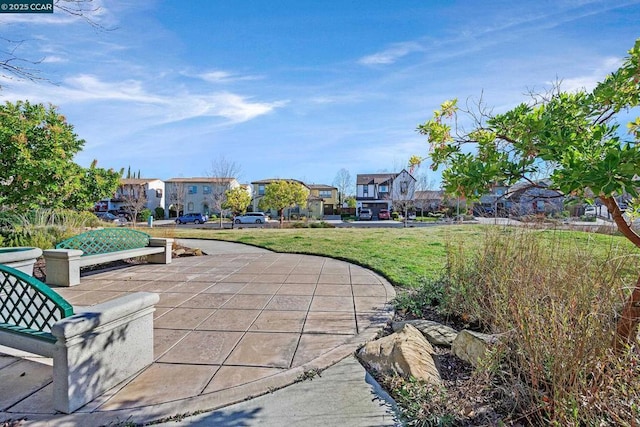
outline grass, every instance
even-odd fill
[[[214,230],[172,227],[168,228],[153,228],[150,232],[158,237],[195,238],[220,240],[241,243],[265,248],[276,252],[297,253],[326,256],[351,262],[367,267],[383,275],[395,286],[414,288],[428,281],[441,277],[447,264],[447,246],[470,250],[479,246],[488,230],[493,230],[496,226],[470,225],[444,225],[424,228],[346,228],[324,229],[260,229]],[[552,242],[555,235],[568,244],[588,244],[595,254],[605,255],[612,246],[621,246],[632,251],[632,245],[623,238],[619,237],[580,232],[544,230],[531,230],[530,232],[542,235]],[[507,240],[517,230],[513,228],[505,228],[500,231]]]
[[[321,255],[343,260],[367,267],[383,275],[392,283],[398,286],[415,287],[424,281],[441,275],[446,262],[446,241],[474,242],[483,233],[482,229],[474,227],[433,227],[429,228],[385,229],[369,229],[346,228],[324,229],[255,229],[229,230],[205,230],[173,228],[169,230],[153,229],[153,234],[170,235],[175,237],[213,239],[248,244],[279,252]]]

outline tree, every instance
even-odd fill
[[[175,180],[170,182],[169,194],[170,208],[169,217],[171,214],[171,207],[175,208],[176,216],[177,217],[184,213],[185,203],[186,197],[188,192],[186,184],[184,182]]]
[[[4,37],[0,37],[0,77],[25,79],[33,81],[41,81],[47,79],[40,76],[39,71],[33,67],[43,62],[44,58],[35,59],[29,59],[19,56],[18,51],[25,40],[17,40]],[[91,18],[90,15],[99,13],[100,7],[94,7],[93,0],[54,0],[54,8],[69,15],[80,18],[91,25],[93,28],[103,30],[105,29]]]
[[[84,169],[80,178],[82,191],[73,194],[69,204],[79,210],[88,210],[94,206],[95,202],[103,199],[112,197],[117,188],[124,170],[116,172],[112,169],[97,168],[97,160],[94,159],[89,168]]]
[[[209,198],[212,209],[218,211],[219,213],[220,228],[222,228],[225,207],[227,200],[227,192],[230,188],[231,182],[238,177],[242,169],[235,162],[227,160],[224,156],[220,156],[217,160],[213,161],[210,172],[210,177],[212,185],[212,189]]]
[[[130,217],[131,220],[135,226],[139,213],[146,208],[148,199],[145,189],[146,181],[134,178],[130,179],[125,179],[121,180],[119,188],[120,197],[124,203],[123,207]]]
[[[55,107],[41,104],[32,104],[27,101],[19,101],[14,104],[7,102],[0,107],[0,165],[1,175],[0,197],[4,206],[21,211],[36,208],[59,208],[82,209],[103,197],[113,194],[116,188],[119,174],[112,170],[105,170],[97,167],[95,162],[88,170],[73,162],[73,157],[82,150],[85,142],[74,133],[74,129],[58,111]]]
[[[230,209],[234,216],[245,213],[247,208],[251,202],[251,195],[245,188],[241,187],[236,187],[226,191],[224,209]]]
[[[297,206],[305,206],[309,195],[309,191],[305,186],[298,182],[292,181],[280,180],[269,184],[265,188],[265,192],[264,196],[260,201],[261,209],[265,210],[268,208],[272,208],[278,211],[281,227],[284,219],[283,213],[285,208]]]
[[[443,181],[446,192],[473,198],[484,192],[492,183],[503,182],[509,185],[522,180],[533,186],[537,186],[535,176],[548,175],[552,188],[567,194],[586,197],[593,193],[607,206],[620,232],[639,248],[640,238],[623,216],[615,197],[626,193],[638,199],[637,179],[640,162],[640,117],[627,125],[630,137],[622,135],[619,129],[619,112],[640,106],[640,38],[620,68],[608,76],[591,91],[564,92],[557,86],[546,94],[532,94],[532,102],[522,103],[506,113],[491,115],[481,100],[473,109],[460,110],[455,100],[445,102],[432,118],[417,128],[419,132],[427,136],[432,150],[430,155],[434,169],[444,165]],[[636,337],[640,320],[640,277],[623,308],[617,327],[614,347],[619,352]],[[466,130],[456,126],[466,118],[472,120],[472,126]],[[412,157],[412,164],[419,163],[422,159]],[[476,149],[471,152],[465,149],[468,144]]]
[[[333,184],[338,190],[340,208],[348,196],[350,196],[353,192],[353,182],[350,174],[348,170],[342,167],[337,173],[334,179]]]

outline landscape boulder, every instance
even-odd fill
[[[475,367],[484,356],[492,344],[494,344],[497,340],[496,336],[467,330],[460,331],[452,344],[451,349],[453,354],[459,358],[469,363]]]
[[[390,335],[368,343],[358,351],[358,357],[372,369],[378,372],[392,375],[396,374],[407,378],[411,376],[417,379],[436,385],[442,384],[437,362],[437,357],[432,346],[418,329],[407,324],[400,330]]]
[[[458,333],[456,330],[450,327],[434,321],[418,319],[418,320],[401,321],[392,323],[392,329],[395,331],[401,330],[407,323],[413,326],[421,332],[431,344],[450,348]]]

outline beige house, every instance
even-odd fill
[[[284,210],[284,215],[288,218],[305,217],[317,219],[321,219],[324,215],[332,215],[334,211],[338,206],[338,199],[337,188],[328,185],[312,184],[306,184],[301,181],[293,179],[266,179],[252,182],[252,207],[253,211],[260,211],[260,202],[265,193],[266,187],[271,183],[283,180],[299,183],[309,190],[309,195],[307,201],[307,206],[298,206]],[[277,217],[277,212],[274,211],[266,212],[273,218]]]
[[[201,213],[205,215],[209,215],[214,214],[219,215],[223,210],[221,206],[224,200],[223,196],[226,191],[240,186],[239,182],[234,178],[198,177],[193,177],[189,178],[172,178],[164,182],[167,195],[165,205],[165,218],[171,218],[176,217],[183,213]]]
[[[339,207],[338,190],[336,187],[322,184],[309,184],[310,192],[310,209],[312,212],[312,217],[321,218],[326,215],[334,215]]]

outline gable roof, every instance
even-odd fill
[[[357,185],[380,184],[387,182],[393,179],[399,175],[398,173],[384,173],[380,174],[357,174]]]

